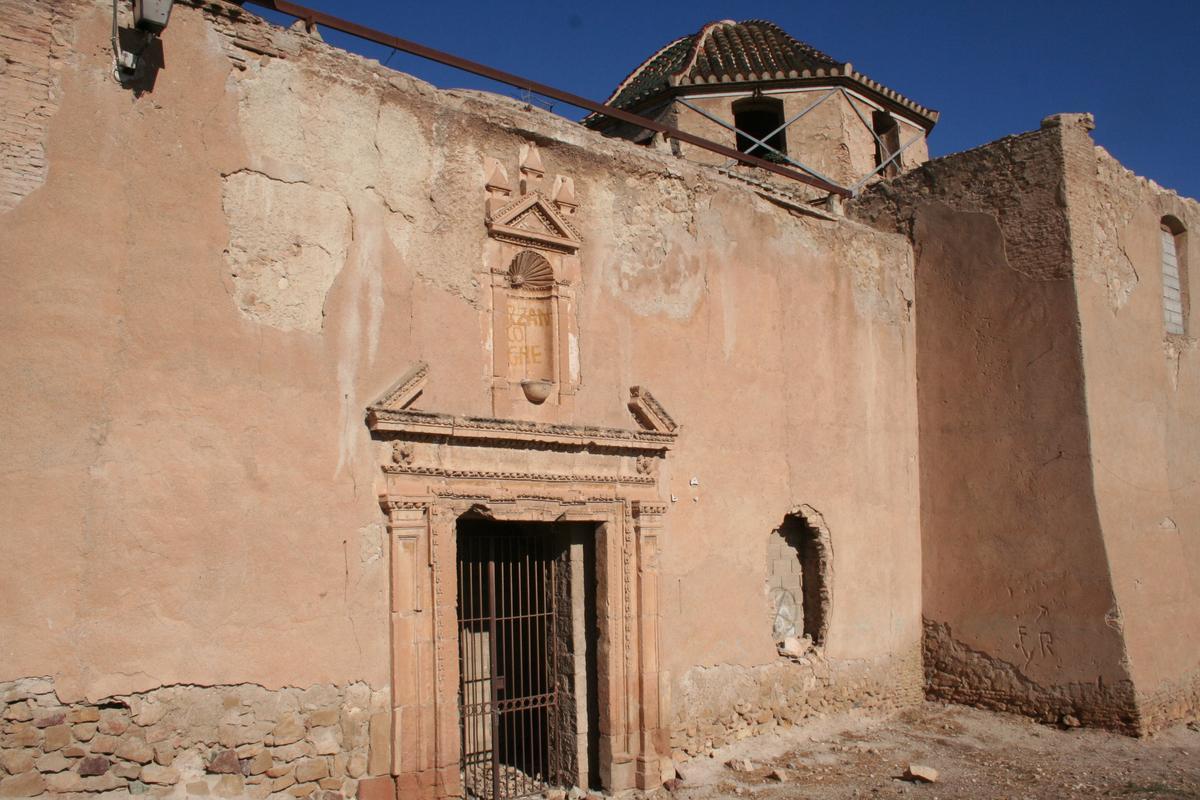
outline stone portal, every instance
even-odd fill
[[[546,525],[574,532],[566,545],[559,544],[553,563],[565,565],[570,583],[553,586],[560,605],[584,602],[584,610],[572,609],[570,629],[549,628],[567,653],[583,636],[595,643],[594,652],[574,648],[569,671],[553,669],[546,684],[562,698],[565,706],[523,723],[545,736],[553,726],[564,743],[557,764],[545,753],[547,776],[561,774],[579,786],[598,785],[609,792],[659,786],[672,770],[663,686],[670,685],[658,662],[658,554],[666,505],[661,501],[660,466],[677,438],[675,424],[647,390],[632,388],[630,406],[642,429],[605,428],[446,415],[410,409],[428,370],[419,364],[368,412],[368,424],[376,439],[390,443],[382,504],[388,514],[392,576],[393,720],[393,773],[403,797],[461,796],[470,765],[463,760],[486,748],[522,771],[529,763],[511,758],[510,749],[528,744],[523,737],[461,721],[460,702],[478,701],[528,661],[500,658],[469,666],[465,684],[459,650],[500,645],[494,633],[475,623],[460,630],[458,579],[460,532],[482,524]],[[588,613],[581,583],[595,586],[594,612]],[[588,658],[594,659],[594,694],[587,682]],[[594,567],[587,564],[586,547],[594,548]],[[592,715],[585,707],[594,696]]]

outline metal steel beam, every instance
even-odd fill
[[[669,138],[697,146],[738,161],[843,196],[852,194],[845,187],[789,169],[651,119],[601,103],[467,59],[441,51],[365,26],[284,0],[242,0],[302,20],[309,26],[319,25],[491,79],[517,88],[527,90],[617,120],[658,132]]]
[[[860,188],[872,177],[884,169],[895,160],[910,146],[924,137],[924,133],[918,133],[906,143],[899,148],[873,170],[852,186],[850,191],[856,196]]]

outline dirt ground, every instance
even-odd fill
[[[714,800],[720,798],[793,799],[871,798],[904,795],[916,800],[949,800],[955,798],[1200,798],[1200,724],[1181,725],[1143,740],[1094,730],[1050,728],[1019,717],[927,702],[923,706],[887,718],[856,712],[811,721],[778,734],[742,741],[718,751],[713,758],[696,758],[680,766],[683,783],[672,794],[680,800]],[[940,773],[935,783],[915,783],[902,778],[910,763],[931,766]],[[749,758],[751,772],[731,768],[727,762]]]

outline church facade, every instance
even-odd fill
[[[1092,143],[1087,115],[1050,116],[1037,130],[933,161],[925,143],[938,114],[762,21],[717,22],[667,45],[622,81],[608,102],[837,186],[833,194],[593,116],[580,125],[502,96],[437,88],[327,45],[304,28],[275,28],[232,2],[176,3],[158,70],[126,85],[112,79],[112,6],[91,0],[6,0],[0,93],[7,141],[0,152],[0,242],[10,299],[4,319],[5,394],[0,664],[0,796],[101,792],[264,797],[523,797],[556,785],[608,791],[658,788],[683,762],[740,739],[853,705],[887,711],[935,698],[1143,735],[1200,711],[1200,369],[1190,312],[1200,206],[1129,172]]]

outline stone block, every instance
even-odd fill
[[[36,751],[28,750],[10,750],[0,753],[0,764],[8,774],[17,774],[26,772],[34,768],[35,759],[34,758]]]
[[[264,752],[265,748],[264,744],[260,742],[244,744],[236,748],[237,755],[241,759],[253,758]]]
[[[42,775],[35,771],[29,771],[15,775],[11,775],[0,780],[0,797],[32,797],[42,793],[45,789],[46,783]]]
[[[7,728],[7,737],[4,745],[9,748],[22,747],[31,747],[39,745],[41,741],[41,732],[31,724],[27,723],[18,723]]]
[[[28,701],[22,701],[11,705],[6,709],[3,715],[3,719],[10,721],[22,722],[32,720],[33,718],[33,713]]]
[[[277,746],[290,744],[298,741],[305,736],[306,730],[304,723],[297,714],[286,714],[273,729],[269,743]]]
[[[379,712],[371,716],[369,726],[369,750],[368,773],[375,775],[381,775],[391,771],[391,753],[390,714],[386,712]]]
[[[85,778],[77,773],[68,771],[53,774],[46,777],[46,787],[50,792],[65,793],[79,792],[83,790]]]
[[[101,716],[98,727],[100,733],[115,736],[119,736],[125,733],[129,726],[129,721],[124,712],[114,711],[104,711]]]
[[[274,763],[270,754],[263,750],[249,760],[246,771],[251,775],[258,775],[266,772]]]
[[[236,797],[242,794],[245,788],[244,778],[240,775],[224,774],[216,783],[212,789],[213,794],[220,797]]]
[[[332,708],[328,708],[313,712],[308,715],[308,726],[313,728],[330,726],[338,724],[340,716],[340,709]]]
[[[36,769],[43,774],[61,772],[70,768],[73,762],[65,757],[60,750],[43,756],[36,761]]]
[[[116,755],[120,758],[140,764],[146,764],[154,758],[154,749],[140,737],[127,737],[121,739],[115,751]]]
[[[337,736],[337,730],[332,727],[323,727],[321,728],[315,728],[310,731],[308,737],[315,747],[317,755],[331,755],[341,751],[341,745]]]
[[[172,764],[176,754],[176,749],[168,744],[154,744],[154,759],[155,763],[161,766],[169,766]]]
[[[65,711],[58,711],[52,713],[46,714],[38,717],[34,723],[36,728],[46,728],[57,725],[63,724],[66,719],[66,715]]]
[[[393,777],[389,775],[381,776],[363,779],[358,782],[356,796],[358,800],[396,800],[397,795],[395,782]]]
[[[210,792],[210,789],[207,782],[203,781],[193,781],[185,785],[186,792],[190,795],[201,796],[208,796]]]
[[[218,774],[241,774],[242,770],[241,764],[236,752],[231,749],[223,749],[213,754],[206,765],[206,770],[211,773]]]
[[[72,725],[72,735],[77,741],[84,742],[92,741],[97,732],[97,725],[94,723],[81,723]]]
[[[75,723],[97,723],[100,718],[99,710],[93,707],[79,707],[71,710],[68,715],[68,721]]]
[[[178,782],[180,776],[178,770],[170,767],[165,767],[154,764],[148,764],[142,768],[140,779],[147,784],[172,785]]]
[[[92,741],[90,747],[91,752],[108,755],[115,753],[117,748],[120,744],[120,740],[113,736],[100,734],[95,736]]]
[[[65,724],[58,724],[46,728],[44,731],[43,750],[47,752],[61,749],[71,743],[71,732],[69,727]]]
[[[296,780],[300,782],[316,781],[329,775],[328,764],[324,759],[313,758],[304,760],[297,765],[295,771]]]
[[[82,776],[95,776],[105,774],[111,765],[109,759],[101,755],[92,755],[84,758],[79,761],[77,772]]]
[[[286,746],[273,748],[272,752],[276,761],[293,761],[302,757],[311,756],[316,754],[314,746],[310,743],[306,741],[300,741]]]

